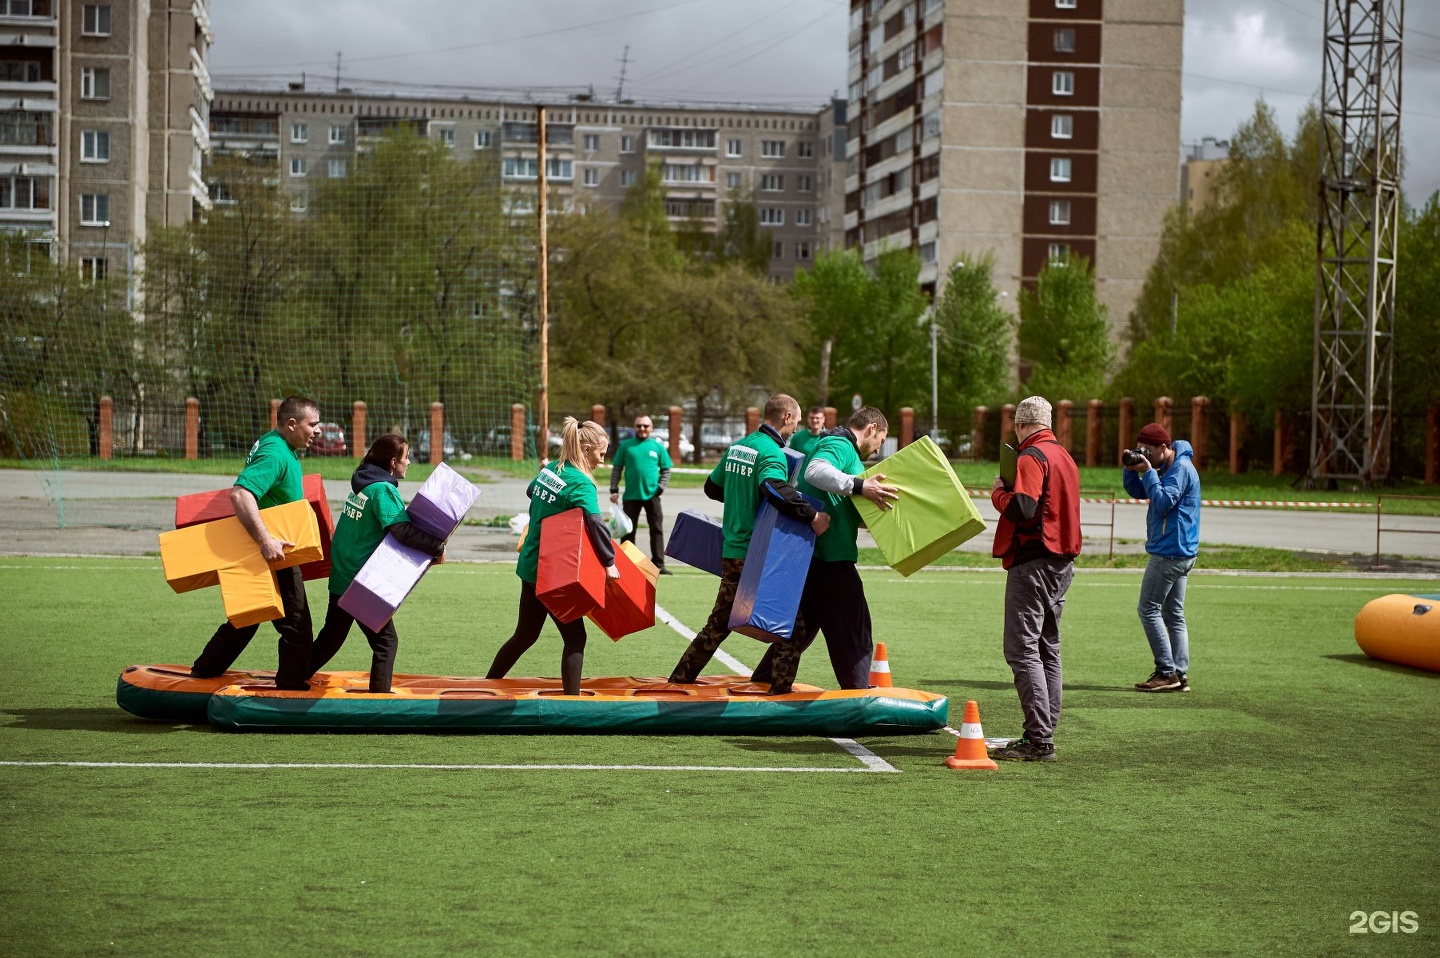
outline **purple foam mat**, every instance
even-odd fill
[[[442,538],[448,538],[480,495],[479,489],[443,462],[436,466],[430,477],[424,482],[407,507],[410,520],[416,527],[429,534]]]
[[[368,628],[378,630],[390,620],[403,601],[419,582],[431,564],[431,557],[420,551],[401,544],[391,535],[387,535],[359,572],[339,601],[339,606]]]

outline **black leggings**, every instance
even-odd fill
[[[486,675],[487,679],[503,679],[515,665],[519,658],[534,645],[540,634],[547,616],[556,624],[563,642],[561,673],[563,692],[567,695],[579,695],[586,636],[583,616],[565,624],[555,618],[537,597],[535,584],[522,579],[517,621],[514,633],[498,651]]]
[[[391,692],[393,670],[398,644],[398,636],[391,618],[377,631],[373,631],[355,619],[339,605],[340,596],[330,592],[326,618],[312,649],[309,664],[309,676],[324,668],[345,642],[352,624],[358,624],[368,641],[373,653],[368,688],[371,693]]]

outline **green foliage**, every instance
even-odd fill
[[[965,254],[951,269],[947,283],[935,308],[934,318],[939,331],[938,351],[939,390],[946,413],[956,417],[976,405],[996,402],[1007,390],[1011,367],[1011,354],[1015,332],[1013,319],[999,304],[993,282],[994,256],[988,253],[983,256]]]
[[[1102,394],[1113,350],[1109,339],[1108,311],[1095,298],[1093,273],[1087,261],[1078,256],[1068,261],[1050,263],[1040,271],[1034,289],[1023,290],[1020,295],[1019,351],[1022,359],[1030,363],[1032,372],[1026,388],[1028,392],[1049,397],[1079,401]]]

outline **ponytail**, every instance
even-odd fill
[[[563,421],[561,431],[561,448],[556,463],[556,470],[563,469],[568,462],[588,475],[591,471],[583,453],[608,444],[608,438],[603,428],[593,421],[578,422],[574,417],[567,416]]]

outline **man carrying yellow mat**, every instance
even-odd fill
[[[822,630],[833,669],[840,689],[868,689],[873,643],[870,612],[858,570],[858,531],[862,521],[851,498],[863,496],[884,511],[898,495],[894,486],[883,484],[884,474],[863,479],[864,462],[882,446],[888,434],[888,420],[877,408],[866,406],[856,411],[845,425],[815,439],[802,466],[796,489],[825,503],[825,512],[832,517],[829,532],[818,537],[799,606],[806,633],[796,639],[802,654],[818,633]],[[769,684],[775,648],[772,644],[753,673],[752,681]]]
[[[316,402],[300,395],[286,398],[277,411],[277,427],[261,436],[253,445],[230,493],[235,515],[260,548],[261,556],[270,563],[283,559],[286,543],[271,536],[260,517],[259,510],[303,499],[304,495],[298,451],[308,447],[319,430],[319,414]],[[273,623],[279,635],[279,665],[274,683],[279,689],[306,690],[313,634],[302,574],[298,566],[273,571],[285,614]],[[258,630],[258,624],[238,628],[227,622],[220,625],[190,669],[194,678],[211,678],[224,674],[238,658]]]

